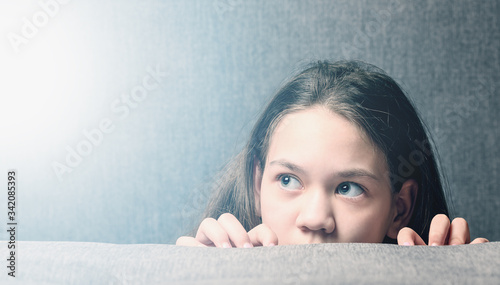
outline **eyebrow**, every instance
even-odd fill
[[[374,174],[366,170],[362,169],[349,169],[351,170],[347,170],[339,172],[338,175],[339,176],[343,178],[360,177],[367,177],[377,181],[379,181],[379,178]]]
[[[337,173],[336,172],[336,176],[343,178],[362,177],[367,177],[377,181],[381,180],[376,175],[371,172],[364,169],[356,168],[352,168],[354,169],[349,169],[341,171]],[[270,162],[270,165],[280,165],[289,169],[292,171],[297,172],[303,174],[307,173],[306,172],[303,168],[293,163],[289,162],[285,160],[277,160]]]
[[[297,165],[287,161],[283,160],[277,160],[270,162],[270,165],[280,165],[289,169],[292,171],[297,172],[303,174],[307,173],[306,172],[304,169]]]

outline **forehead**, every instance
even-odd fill
[[[345,168],[368,168],[372,171],[384,172],[386,168],[385,156],[371,141],[365,133],[356,125],[345,118],[322,107],[313,107],[286,115],[277,126],[271,137],[267,160],[282,159],[290,160],[305,165],[321,165],[335,171],[339,171]]]

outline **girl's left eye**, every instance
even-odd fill
[[[282,188],[286,190],[300,190],[302,187],[302,185],[300,181],[296,178],[290,175],[285,174],[280,176],[279,177],[281,189]]]
[[[353,182],[343,182],[337,186],[336,192],[341,195],[349,197],[356,197],[364,193],[364,191],[362,187],[358,184]]]

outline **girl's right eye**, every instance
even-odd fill
[[[279,176],[280,184],[281,188],[285,189],[286,190],[298,190],[302,189],[302,187],[301,183],[298,179],[293,176],[286,174]]]

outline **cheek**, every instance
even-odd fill
[[[292,228],[295,224],[296,212],[293,206],[293,202],[286,198],[285,195],[280,195],[279,190],[274,189],[266,185],[262,185],[261,194],[261,208],[262,222],[271,228],[279,237],[284,232]]]
[[[378,243],[382,242],[388,230],[391,221],[390,214],[390,210],[388,205],[384,205],[384,207],[372,207],[357,211],[354,215],[347,219],[337,220],[337,226],[340,233],[340,227],[343,226],[348,236],[344,237],[351,242],[357,242]]]
[[[349,223],[350,229],[346,229],[350,236],[346,238],[350,242],[359,242],[374,243],[378,243],[382,241],[385,234],[384,230],[385,226],[385,223],[382,223],[378,220],[374,219],[370,217],[362,217],[356,222]]]

